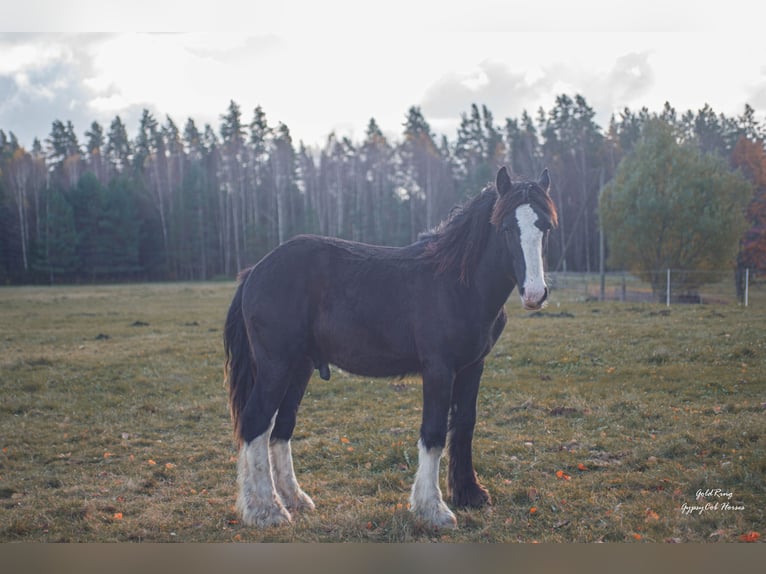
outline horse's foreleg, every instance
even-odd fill
[[[478,481],[472,462],[472,440],[476,417],[476,404],[480,380],[483,370],[483,360],[464,369],[457,374],[452,393],[452,403],[450,413],[448,439],[449,448],[448,483],[448,492],[454,505],[460,507],[481,507],[491,502],[488,492]]]
[[[446,439],[449,404],[454,373],[446,369],[430,369],[423,372],[423,394],[424,400],[422,425],[418,444],[419,450],[418,468],[410,497],[410,509],[416,517],[434,526],[441,528],[455,528],[457,523],[455,516],[443,500],[439,484],[439,465]]]

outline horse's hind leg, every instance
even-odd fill
[[[291,515],[284,506],[275,488],[269,449],[270,440],[277,417],[277,410],[288,389],[287,378],[290,370],[266,361],[259,363],[254,387],[242,414],[241,436],[242,440],[239,457],[238,472],[239,492],[236,504],[245,524],[260,527],[266,527],[286,523],[291,520]]]
[[[307,358],[303,367],[296,363],[291,378],[291,384],[280,406],[271,435],[270,450],[274,474],[275,485],[284,505],[291,510],[314,510],[314,504],[311,498],[300,488],[295,475],[292,456],[290,440],[295,427],[298,408],[304,394],[313,369],[313,363]]]
[[[275,490],[269,456],[269,437],[273,423],[265,432],[252,440],[243,444],[240,449],[238,468],[238,474],[239,492],[236,505],[246,525],[261,527],[268,527],[290,522],[291,516],[285,508]]]

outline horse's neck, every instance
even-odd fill
[[[516,285],[511,274],[510,261],[502,244],[502,238],[493,231],[490,235],[485,249],[478,263],[475,275],[472,281],[488,314],[493,317],[498,313],[503,306]]]

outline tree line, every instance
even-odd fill
[[[632,153],[647,122],[657,119],[672,127],[676,140],[716,156],[757,183],[751,203],[763,202],[766,162],[762,160],[766,132],[749,105],[738,117],[728,117],[708,107],[679,114],[669,103],[659,112],[623,110],[604,129],[595,122],[595,113],[582,95],[559,95],[551,108],[497,123],[488,107],[474,104],[462,115],[455,137],[437,136],[419,107],[412,106],[404,116],[400,138],[391,142],[372,118],[361,142],[331,133],[319,149],[295,141],[287,125],[270,123],[260,106],[246,119],[240,106],[232,100],[216,126],[200,126],[190,117],[181,128],[169,115],[162,120],[144,110],[134,139],[118,115],[107,128],[94,121],[80,139],[71,121],[53,120],[50,134],[27,150],[14,135],[0,130],[0,283],[44,283],[140,280],[201,280],[233,275],[296,233],[315,233],[380,244],[404,245],[448,215],[451,207],[482,190],[502,164],[520,176],[536,178],[545,166],[553,176],[552,194],[560,213],[560,224],[549,245],[549,270],[596,271],[599,265],[598,199],[604,186],[614,178],[621,160]],[[763,220],[750,216],[751,226],[741,241],[753,243],[752,258],[763,257]]]

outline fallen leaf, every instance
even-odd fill
[[[756,542],[760,537],[760,532],[752,531],[742,535],[739,538],[740,541],[748,543]]]
[[[579,463],[577,468],[581,471],[587,471],[588,469],[583,463]]]

